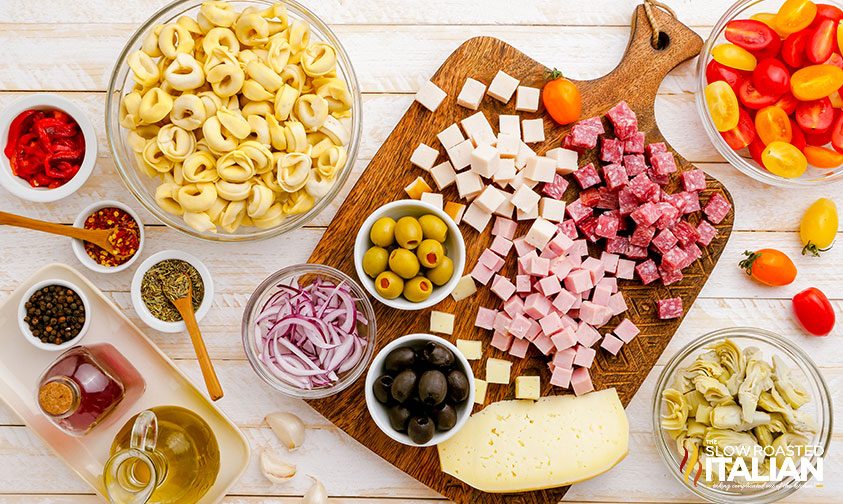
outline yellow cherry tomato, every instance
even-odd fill
[[[843,25],[839,24],[838,24],[836,32],[836,36],[838,48],[839,51],[843,51]]]
[[[711,52],[713,59],[724,66],[746,71],[753,71],[757,64],[757,59],[753,54],[739,46],[729,43],[724,43],[714,47]]]
[[[774,22],[778,31],[789,34],[799,31],[808,27],[815,18],[817,11],[817,7],[811,0],[786,0],[774,17]]]
[[[795,72],[791,77],[791,91],[796,98],[802,101],[808,101],[821,99],[829,96],[843,86],[843,69],[831,64],[819,64],[805,67]]]
[[[796,147],[788,143],[781,141],[774,141],[765,147],[762,153],[762,159],[764,167],[769,171],[774,174],[784,178],[798,178],[807,170],[807,161],[803,153]]]
[[[787,33],[779,32],[775,24],[774,20],[776,15],[774,13],[760,12],[750,16],[750,19],[756,20],[761,22],[765,24],[771,28],[779,34],[782,38],[786,38]]]
[[[757,134],[764,144],[767,145],[775,141],[790,142],[792,138],[792,125],[787,113],[778,106],[768,106],[758,111],[755,118],[755,125]]]
[[[818,168],[836,168],[842,164],[843,164],[843,154],[839,153],[835,150],[830,148],[817,146],[807,145],[803,150],[803,151],[809,164]]]
[[[808,255],[819,256],[820,252],[830,249],[836,237],[838,229],[838,215],[835,203],[827,198],[820,198],[808,208],[802,218],[800,226],[800,236],[803,246],[802,255]]]
[[[740,111],[738,101],[734,91],[725,81],[715,81],[706,86],[704,92],[708,110],[715,126],[717,130],[722,132],[734,129],[738,124]]]

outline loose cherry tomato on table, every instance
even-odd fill
[[[775,106],[770,106],[759,110],[756,114],[754,122],[756,133],[765,145],[778,141],[789,143],[792,138],[792,129],[790,120],[787,114],[781,109]]]
[[[746,258],[740,261],[739,266],[756,281],[769,286],[782,286],[787,285],[793,282],[797,273],[796,267],[792,261],[786,254],[774,249],[763,249],[752,252],[748,251],[743,252]]]
[[[779,32],[784,33],[795,33],[808,27],[814,19],[817,13],[817,7],[811,0],[786,0],[773,19],[774,24]]]
[[[831,55],[835,47],[836,35],[837,21],[830,19],[822,19],[818,24],[808,40],[806,47],[806,56],[809,62],[816,64],[824,63]]]
[[[714,47],[711,52],[713,58],[719,63],[726,66],[740,70],[751,71],[756,67],[757,59],[753,54],[739,46],[731,43],[726,43]]]
[[[835,168],[843,164],[843,154],[839,153],[835,150],[819,146],[807,146],[802,150],[809,164],[818,168]]]
[[[750,109],[757,110],[775,104],[779,98],[778,96],[774,95],[765,94],[756,89],[750,80],[744,80],[741,84],[738,90],[738,94],[741,104]]]
[[[732,20],[726,24],[724,35],[728,41],[743,48],[752,53],[763,51],[780,39],[778,35],[771,27],[760,21],[752,19],[744,19],[742,20]]]
[[[752,81],[755,88],[763,94],[780,96],[789,91],[790,85],[790,72],[784,63],[774,58],[766,58],[759,61],[755,69],[752,74]]]
[[[582,101],[580,92],[576,85],[568,79],[564,78],[558,70],[554,69],[550,74],[551,79],[544,86],[542,90],[542,100],[544,105],[548,112],[555,121],[560,124],[568,124],[576,121],[580,118],[582,107]]]
[[[836,320],[833,307],[828,299],[823,292],[816,288],[811,287],[795,295],[792,300],[793,308],[794,313],[798,321],[805,331],[815,336],[826,336],[833,330]]]
[[[843,84],[843,69],[837,67],[832,65],[822,64],[804,67],[798,70],[791,76],[791,91],[796,98],[803,101],[815,100],[827,97],[831,94],[839,89]]]
[[[797,178],[804,174],[807,168],[807,161],[804,154],[795,146],[783,141],[774,141],[767,145],[762,153],[762,165],[769,171],[774,174],[784,178]]]
[[[807,44],[811,34],[811,30],[804,30],[799,32],[788,35],[782,43],[781,52],[781,59],[792,68],[799,68],[803,66],[805,59],[805,53]]]
[[[790,120],[791,124],[792,137],[790,143],[794,146],[801,151],[806,147],[807,141],[806,137],[804,133],[795,121],[791,118]]]
[[[748,146],[756,138],[756,132],[753,119],[745,109],[741,108],[739,114],[739,119],[738,124],[734,129],[720,133],[730,147],[735,150],[740,150]]]
[[[837,210],[834,202],[826,198],[820,198],[808,208],[802,218],[800,225],[800,238],[803,245],[802,254],[806,255],[810,254],[817,257],[823,252],[829,250],[834,243],[838,230],[839,223]]]
[[[730,85],[736,92],[743,81],[749,78],[750,73],[734,69],[721,64],[712,58],[706,66],[706,78],[708,83],[719,81],[723,81]]]
[[[788,90],[787,92],[780,97],[774,104],[785,111],[789,115],[794,113],[799,102]]]
[[[737,98],[731,87],[725,81],[716,81],[707,85],[704,92],[708,109],[713,122],[718,131],[728,131],[737,127],[739,120],[739,106]]]
[[[832,126],[835,115],[830,99],[826,98],[816,100],[800,102],[795,111],[795,119],[797,123],[804,132],[808,134],[822,134]]]

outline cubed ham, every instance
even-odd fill
[[[548,275],[551,261],[547,258],[538,257],[534,257],[530,262],[527,270],[530,275],[535,276],[544,277]]]
[[[622,140],[603,137],[601,143],[600,156],[600,160],[607,163],[621,163],[624,151],[624,143]]]
[[[674,155],[669,152],[664,152],[662,153],[657,153],[650,158],[654,173],[663,176],[668,175],[677,171]]]
[[[532,342],[540,352],[544,355],[549,355],[555,347],[552,341],[547,335],[542,332],[541,331]]]
[[[532,284],[530,275],[526,274],[522,275],[516,275],[516,292],[520,294],[523,293],[530,293],[532,289]]]
[[[574,366],[581,366],[585,368],[591,367],[591,366],[596,355],[596,350],[587,346],[578,345],[575,349],[576,353],[574,360]]]
[[[520,339],[524,339],[528,332],[531,325],[529,320],[524,315],[520,314],[516,314],[512,319],[508,327],[508,332],[514,337]]]
[[[584,292],[590,289],[594,286],[590,272],[582,269],[573,271],[564,279],[564,283],[567,290],[573,293],[579,293]]]
[[[556,296],[552,304],[554,308],[563,313],[569,312],[573,306],[575,302],[580,298],[576,296],[567,290],[561,290]]]
[[[590,163],[573,172],[573,176],[582,190],[595,186],[601,182],[601,179],[596,169],[592,163]]]
[[[523,270],[523,274],[529,274],[529,270],[533,259],[535,259],[539,257],[535,249],[534,249],[522,255],[520,255],[517,261],[520,269]],[[517,249],[517,239],[515,243]]]
[[[556,173],[552,182],[544,183],[542,187],[542,194],[554,199],[561,200],[569,185],[569,183],[561,174]]]
[[[526,357],[531,341],[524,339],[514,339],[511,345],[509,350],[509,354],[514,357],[520,358],[524,358]]]
[[[621,349],[624,343],[623,341],[609,333],[607,333],[603,338],[600,347],[606,350],[613,355],[617,355],[617,354]]]
[[[714,224],[718,224],[722,222],[731,210],[732,206],[730,202],[720,193],[716,193],[710,197],[703,210],[709,221]]]
[[[543,333],[550,335],[554,334],[564,328],[560,317],[558,313],[552,310],[550,313],[538,320],[541,327]]]
[[[616,271],[619,258],[618,254],[602,251],[600,260],[603,264],[605,272],[614,274]]]
[[[582,239],[574,240],[574,244],[568,252],[569,256],[571,257],[575,256],[584,257],[588,256],[588,246],[586,241]]]
[[[498,312],[494,310],[479,306],[475,321],[475,326],[481,328],[489,330],[493,329],[496,316]]]
[[[551,250],[560,254],[566,253],[570,250],[574,243],[574,241],[567,235],[563,233],[557,233],[557,235],[549,242],[547,247]]]
[[[552,307],[551,301],[547,298],[539,293],[532,293],[525,299],[524,306],[524,313],[534,319],[538,320],[547,315],[550,311]]]
[[[498,235],[493,239],[492,243],[488,249],[502,257],[506,257],[509,253],[513,246],[513,242],[503,236]]]
[[[665,229],[658,233],[652,241],[652,245],[661,253],[663,254],[672,249],[677,244],[678,240],[671,230]]]
[[[615,293],[618,292],[618,285],[616,277],[605,277],[599,281],[597,285],[602,286],[609,288],[611,293]]]
[[[606,181],[606,185],[609,190],[615,191],[626,185],[629,179],[626,169],[620,164],[611,164],[603,167],[603,174]]]
[[[575,332],[579,344],[586,347],[590,347],[596,343],[599,340],[600,336],[599,332],[586,322],[580,321]]]
[[[698,192],[704,190],[706,187],[706,181],[704,172],[698,169],[686,170],[681,174],[681,178],[684,190],[690,192]]]
[[[635,270],[639,277],[639,278],[644,285],[648,285],[656,280],[660,278],[657,265],[651,258],[635,266]]]
[[[491,291],[498,296],[501,300],[506,301],[515,293],[516,287],[509,279],[500,275],[495,275],[491,287]]]
[[[524,313],[524,301],[518,296],[513,296],[503,304],[503,310],[509,317],[513,319],[517,316]]]
[[[553,275],[542,278],[538,282],[538,286],[540,291],[544,296],[549,297],[553,296],[557,294],[562,291],[561,281],[554,275]]]
[[[602,261],[594,257],[588,257],[582,262],[581,269],[587,270],[591,276],[591,282],[592,286],[596,285],[605,275],[605,268]]]
[[[608,306],[609,299],[613,293],[611,287],[603,284],[597,284],[593,290],[591,301],[598,305],[604,306]]]
[[[502,312],[496,312],[495,319],[493,325],[493,329],[498,332],[508,333],[508,327],[511,322],[511,318]]]
[[[678,297],[670,298],[657,301],[657,305],[658,317],[663,320],[679,318],[683,315],[683,306],[682,299]]]
[[[551,385],[566,389],[569,388],[572,375],[573,371],[571,368],[567,368],[556,366],[553,370],[549,381]]]
[[[594,387],[588,370],[586,367],[575,368],[571,377],[570,385],[577,397],[593,391]]]
[[[562,351],[574,347],[577,343],[577,337],[574,331],[569,327],[564,327],[550,337],[557,351]]]
[[[618,315],[627,311],[628,307],[622,292],[616,292],[610,296],[607,306],[612,316]]]
[[[537,336],[542,333],[539,324],[534,320],[530,320],[531,325],[525,337],[528,341],[534,341]]]
[[[628,154],[643,154],[645,146],[645,133],[639,131],[626,140],[624,144],[624,152]]]
[[[477,281],[483,285],[487,285],[491,279],[495,275],[495,271],[490,269],[482,263],[478,262],[471,271],[470,276]]]
[[[550,272],[557,277],[560,281],[566,277],[574,268],[572,261],[567,257],[560,257],[551,261]]]
[[[535,247],[527,243],[524,237],[520,237],[513,240],[513,244],[515,248],[516,253],[519,257],[523,257],[537,249]]]
[[[572,369],[574,359],[576,354],[576,351],[572,344],[572,346],[555,352],[553,357],[552,362],[556,368]]]
[[[612,316],[611,310],[606,306],[602,306],[591,301],[583,301],[579,311],[579,316],[580,320],[595,327],[601,327],[609,322]]]
[[[698,234],[697,243],[704,246],[708,246],[715,237],[717,236],[718,232],[716,228],[712,224],[706,220],[701,220],[697,226],[697,230]]]
[[[491,346],[503,352],[507,352],[509,350],[513,340],[513,336],[503,332],[495,331],[492,338],[491,342]]]
[[[490,249],[487,248],[483,251],[478,259],[478,263],[484,265],[489,269],[495,272],[499,272],[502,268],[505,263],[505,260]]]
[[[635,337],[640,333],[640,329],[632,322],[628,318],[624,318],[615,328],[613,332],[620,339],[625,343],[628,343]]]
[[[634,274],[636,265],[635,262],[627,259],[619,259],[616,273],[616,277],[620,279],[632,280],[634,278]]]

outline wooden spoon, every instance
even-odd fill
[[[115,253],[114,247],[108,239],[119,230],[124,228],[116,227],[108,229],[86,229],[77,227],[70,225],[65,225],[43,221],[0,211],[0,224],[25,228],[78,239],[91,243],[99,247],[117,257],[124,257]]]
[[[192,285],[190,280],[184,273],[161,279],[163,284],[163,291],[165,295],[180,313],[185,323],[189,334],[211,399],[215,401],[223,397],[222,389],[209,356],[194,314],[192,295]]]

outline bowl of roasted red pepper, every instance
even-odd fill
[[[27,200],[39,202],[56,201],[72,194],[82,186],[92,172],[97,154],[96,136],[91,122],[77,106],[65,98],[50,94],[33,94],[16,101],[4,109],[0,115],[0,136],[3,140],[3,153],[0,157],[0,185],[13,194]]]
[[[815,3],[810,0],[741,0],[733,5],[716,24],[704,47],[698,63],[698,85],[697,104],[705,130],[718,150],[731,164],[754,179],[776,186],[803,187],[839,180],[843,174],[843,30],[837,27],[843,17],[843,4],[837,2]]]

